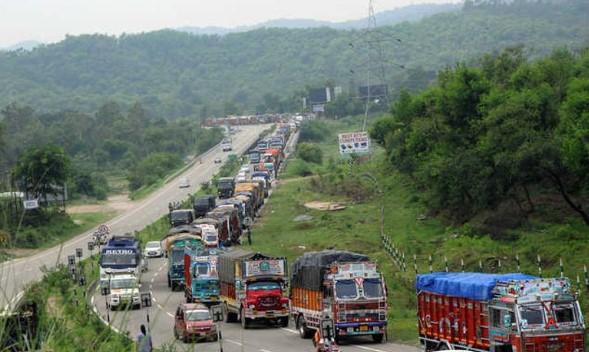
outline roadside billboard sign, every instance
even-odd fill
[[[359,154],[357,155],[368,154],[370,151],[370,139],[367,132],[353,132],[349,133],[343,133],[338,135],[338,142],[340,154],[342,155]]]

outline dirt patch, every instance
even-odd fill
[[[305,203],[304,207],[311,209],[323,211],[335,211],[342,210],[346,208],[346,206],[341,203],[331,202],[312,201],[314,202]]]
[[[16,258],[32,256],[40,251],[40,249],[35,249],[15,248],[4,248],[3,250],[4,252],[12,257],[16,257]]]
[[[115,211],[116,213],[120,213],[128,210],[132,208],[135,203],[129,199],[128,194],[120,194],[118,195],[114,195],[109,197],[105,203],[101,204],[88,204],[84,205],[72,206],[67,208],[67,213],[72,214],[91,213],[110,212]]]

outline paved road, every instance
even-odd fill
[[[143,285],[142,290],[148,290],[152,292],[153,298],[152,307],[138,310],[107,312],[105,298],[95,291],[92,301],[96,307],[99,315],[105,320],[109,317],[113,327],[120,331],[128,331],[131,336],[135,336],[141,324],[149,325],[155,346],[174,345],[180,350],[210,352],[215,352],[219,351],[218,343],[210,342],[204,342],[192,345],[174,339],[173,333],[174,313],[177,306],[184,301],[184,296],[182,291],[172,292],[167,286],[167,261],[162,258],[151,258],[149,264],[149,270],[142,278]],[[288,328],[271,327],[259,325],[247,330],[242,330],[239,323],[220,324],[224,339],[224,351],[279,352],[285,352],[314,351],[311,340],[302,340],[294,329],[292,321]],[[416,352],[421,350],[413,347],[390,343],[378,344],[366,338],[359,338],[347,343],[343,343],[341,347],[343,352]],[[151,323],[147,324],[147,314]]]
[[[202,164],[197,163],[162,188],[134,206],[129,210],[109,222],[113,232],[118,234],[140,230],[168,212],[168,203],[172,201],[180,201],[186,199],[187,195],[197,191],[201,183],[210,180],[219,169],[221,164],[214,164],[214,159],[221,156],[225,162],[228,153],[224,153],[218,145],[202,157]],[[65,263],[68,255],[75,253],[75,248],[83,248],[85,258],[87,254],[87,244],[90,235],[95,228],[68,241],[61,246],[49,249],[29,257],[17,259],[0,264],[0,310],[17,299],[26,285],[41,278],[42,274],[40,268],[44,267],[54,267],[58,262]],[[233,149],[232,153],[241,154],[257,139],[260,133],[271,125],[259,125],[255,126],[242,126],[237,134],[233,136]],[[191,182],[191,187],[182,189],[178,187],[180,177],[188,177]]]

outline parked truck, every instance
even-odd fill
[[[564,278],[543,279],[523,274],[444,273],[418,274],[416,281],[418,304],[418,320],[419,338],[426,351],[452,349],[472,351],[513,352],[585,352],[585,325],[577,297],[568,279]]]
[[[176,209],[178,210],[173,210],[169,212],[169,217],[170,227],[174,227],[182,225],[187,225],[191,224],[194,219],[193,209]]]
[[[169,287],[173,291],[183,286],[184,284],[184,253],[185,247],[199,248],[203,248],[202,239],[202,233],[200,228],[189,226],[182,226],[182,227],[172,229],[162,240],[165,244],[164,248],[168,262],[167,282]]]
[[[255,210],[258,210],[262,205],[264,201],[263,191],[258,183],[247,182],[243,183],[239,183],[235,185],[235,194],[239,194],[243,192],[250,192],[252,199],[253,205]]]
[[[309,252],[298,258],[293,265],[290,290],[291,313],[301,338],[310,338],[319,327],[321,319],[327,316],[334,321],[335,336],[336,340],[351,336],[371,335],[375,342],[381,342],[386,332],[387,320],[387,299],[385,282],[375,263],[370,261],[367,256],[355,253],[343,251],[326,250],[319,252]]]
[[[143,257],[138,239],[131,235],[113,236],[101,250],[100,261],[100,288],[108,287],[109,283],[109,276],[118,273],[132,273],[138,278],[143,270]]]
[[[289,301],[285,294],[287,290],[287,264],[285,258],[275,258],[242,249],[234,249],[228,252],[221,253],[219,257],[218,268],[220,284],[220,296],[225,312],[225,317],[228,322],[239,320],[243,328],[247,329],[252,321],[267,321],[279,324],[284,327],[288,326],[289,318]]]
[[[224,177],[219,179],[217,187],[218,191],[218,197],[221,199],[226,199],[232,197],[234,193],[235,182],[233,178],[231,177]]]
[[[219,281],[217,271],[217,259],[218,253],[207,249],[186,247],[184,253],[185,297],[187,303],[201,303],[207,305],[211,305],[219,303]]]

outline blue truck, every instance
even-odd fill
[[[171,229],[162,241],[164,244],[164,248],[165,254],[168,259],[168,267],[167,278],[168,286],[173,291],[184,286],[184,252],[186,245],[195,248],[203,248],[202,237],[202,232],[200,228],[189,225],[183,225],[172,229]]]
[[[140,245],[138,239],[131,235],[126,235],[122,236],[115,236],[111,237],[101,251],[100,260],[100,287],[108,287],[110,275],[120,273],[128,273],[136,275],[138,279],[143,269],[143,258]]]
[[[185,291],[186,303],[201,303],[209,306],[219,303],[219,295],[220,291],[219,284],[219,280],[217,272],[217,258],[218,256],[217,249],[197,249],[186,246],[184,257]]]

